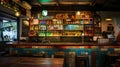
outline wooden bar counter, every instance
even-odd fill
[[[1,67],[63,67],[63,63],[64,59],[60,58],[39,58],[25,57],[0,57],[0,63],[1,61],[0,66]]]
[[[74,45],[79,46],[116,46],[114,45],[119,46],[120,44],[120,42],[110,43],[111,42],[107,43],[100,44],[96,42],[88,42],[74,43],[68,43],[70,42],[64,43],[65,42],[57,43],[45,43],[37,42],[39,43],[35,42],[8,42],[5,44],[15,46],[26,46],[24,45],[28,46],[26,45],[33,46],[45,46],[43,45],[50,46],[76,46]]]

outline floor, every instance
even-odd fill
[[[25,57],[0,57],[0,67],[63,67],[63,59],[61,58],[39,58]]]

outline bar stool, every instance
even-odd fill
[[[120,59],[116,59],[116,62],[114,66],[112,67],[120,67]]]
[[[119,54],[115,53],[117,54],[113,53],[111,53],[107,55],[106,59],[107,59],[106,63],[106,67],[114,67],[112,66],[116,63],[116,59],[120,58],[119,57]]]
[[[78,55],[76,58],[76,67],[89,67],[89,59],[88,55]]]

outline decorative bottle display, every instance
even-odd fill
[[[26,15],[26,8],[23,6],[21,1],[19,0],[0,0],[0,5],[2,5],[2,6],[7,8],[8,9],[12,10],[13,11],[19,11],[22,15]]]
[[[69,40],[73,38],[78,38],[78,42],[80,38],[81,40],[82,38],[80,37],[84,37],[84,41],[87,41],[88,42],[93,40],[93,36],[95,35],[95,31],[98,31],[93,28],[96,27],[97,24],[94,25],[93,18],[91,17],[91,13],[86,11],[81,11],[80,16],[76,16],[76,18],[71,18],[70,19],[68,15],[67,18],[63,19],[61,13],[59,16],[59,13],[55,19],[53,16],[53,19],[45,20],[38,20],[37,23],[34,24],[33,21],[33,18],[31,23],[30,21],[30,31],[29,35],[31,36],[35,36],[39,35],[37,36],[42,37],[46,35],[48,37],[52,37],[53,35],[53,37],[57,36],[64,40],[64,41]],[[66,37],[66,40],[63,39],[65,39]],[[73,17],[73,15],[71,16]],[[60,20],[59,18],[60,16]],[[34,35],[31,35],[32,34]]]
[[[12,7],[11,4],[11,0],[0,0],[0,3],[1,5],[10,9]]]

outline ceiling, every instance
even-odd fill
[[[84,10],[88,10],[103,11],[120,11],[120,0],[23,0],[29,3],[32,7],[32,11],[39,11],[44,9],[49,10],[54,10],[52,11],[57,10],[60,11],[58,10],[65,11],[71,11]]]

